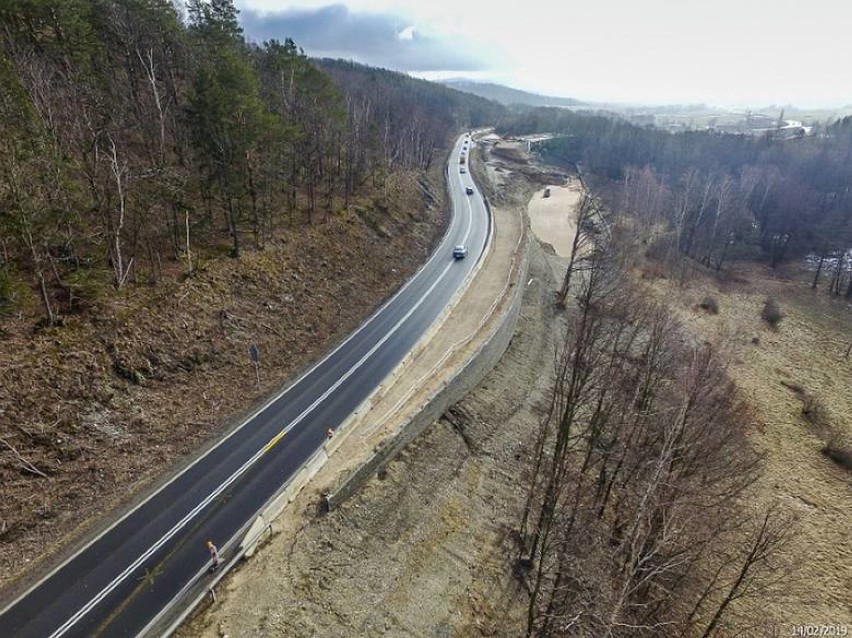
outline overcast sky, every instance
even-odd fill
[[[236,0],[247,38],[254,40],[291,37],[309,56],[342,58],[431,78],[458,77],[492,81],[539,93],[590,100],[655,103],[705,103],[724,106],[791,104],[802,107],[852,105],[852,0],[508,0],[346,0],[338,3],[321,0]]]

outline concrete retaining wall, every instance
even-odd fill
[[[247,522],[243,529],[219,551],[224,551],[236,545],[231,557],[219,570],[214,580],[202,588],[199,579],[206,571],[205,567],[175,600],[158,614],[139,636],[170,637],[194,609],[213,592],[216,585],[239,560],[252,556],[259,545],[272,535],[271,524],[335,452],[389,386],[417,355],[434,332],[438,330],[452,308],[472,283],[475,275],[486,261],[484,255],[476,265],[474,275],[469,277],[427,333],[396,368],[389,378],[372,393],[288,482],[267,502],[253,521]],[[511,297],[509,309],[498,320],[483,344],[463,368],[430,396],[412,418],[393,435],[380,444],[370,458],[325,497],[329,508],[335,507],[352,494],[374,473],[396,456],[406,445],[440,417],[446,410],[476,386],[501,358],[513,336],[521,305],[528,267],[528,229],[524,221],[522,236],[515,250],[513,268],[503,294]],[[489,249],[493,248],[494,219],[489,203],[485,198],[489,221]],[[177,602],[182,599],[191,601],[176,614]]]
[[[523,234],[516,251],[517,261],[507,293],[511,298],[509,309],[500,319],[480,348],[462,369],[432,394],[414,416],[393,435],[381,443],[367,460],[325,497],[328,509],[332,510],[354,493],[374,474],[390,461],[409,443],[439,418],[450,407],[462,398],[480,382],[495,366],[507,349],[515,330],[522,302],[524,286],[528,270],[528,246],[529,236],[525,223]]]

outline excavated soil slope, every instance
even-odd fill
[[[377,477],[335,511],[316,518],[312,504],[302,504],[301,527],[287,526],[252,562],[237,571],[220,593],[218,602],[178,634],[185,637],[254,636],[300,638],[312,636],[358,637],[377,636],[518,636],[525,620],[524,598],[510,570],[515,548],[508,531],[516,527],[524,494],[518,476],[529,463],[530,431],[536,427],[536,406],[550,380],[540,364],[552,354],[553,282],[541,248],[533,247],[530,276],[516,334],[501,362],[475,390],[413,443]]]

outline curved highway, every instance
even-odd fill
[[[483,255],[490,227],[485,205],[466,169],[468,137],[458,138],[448,164],[448,181],[453,213],[449,230],[429,260],[404,287],[349,337],[209,451],[7,607],[0,614],[0,634],[5,637],[26,638],[137,637],[152,619],[190,587],[213,578],[205,571],[210,562],[204,542],[213,538],[227,561],[245,528],[269,499],[287,482],[325,441],[327,427],[337,428],[399,363],[432,324]],[[453,260],[452,248],[463,243],[470,249],[467,259]]]

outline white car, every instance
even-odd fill
[[[459,259],[464,259],[468,253],[468,248],[464,245],[456,245],[453,250],[453,257],[458,260]]]

